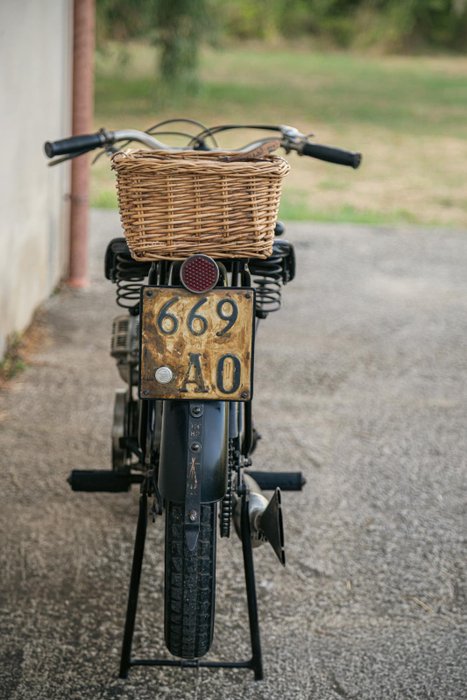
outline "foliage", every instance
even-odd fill
[[[341,47],[362,47],[375,46],[388,51],[411,51],[430,48],[465,51],[467,44],[467,0],[229,0],[124,0],[97,0],[98,22],[98,36],[101,42],[105,37],[121,40],[143,36],[155,38],[162,46],[161,69],[164,77],[177,78],[180,65],[180,75],[190,79],[197,64],[197,47],[200,41],[212,35],[215,28],[227,38],[273,40],[281,37],[288,38],[303,37]]]
[[[327,41],[340,47],[374,45],[391,50],[410,50],[429,47],[464,50],[467,44],[467,0],[238,0],[225,4],[219,0],[218,7],[226,34],[241,38],[266,38],[278,35],[286,37],[308,36]]]
[[[105,45],[106,40],[111,39],[118,41],[124,41],[140,37],[146,38],[151,29],[154,0],[108,0],[96,0],[96,12],[97,46],[102,49]]]

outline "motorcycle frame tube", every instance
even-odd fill
[[[218,501],[225,496],[227,485],[228,441],[229,433],[229,403],[221,401],[204,401],[195,402],[183,400],[168,400],[163,402],[158,482],[158,487],[161,495],[165,500],[183,504],[186,498],[187,458],[190,448],[189,422],[191,407],[195,404],[202,408],[202,433],[199,457],[201,464],[201,503],[210,503]]]

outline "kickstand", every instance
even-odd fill
[[[145,482],[142,483],[139,505],[139,511],[134,548],[134,552],[128,598],[126,618],[123,638],[119,678],[127,678],[129,669],[131,665],[131,653],[138,599],[139,590],[146,535],[148,515],[147,512],[147,494]]]
[[[249,516],[249,500],[246,494],[242,499],[241,522],[241,533],[245,576],[252,655],[251,659],[246,661],[221,661],[147,658],[143,659],[131,659],[131,653],[137,607],[147,525],[147,494],[144,482],[141,492],[130,583],[121,657],[119,678],[126,679],[130,668],[136,666],[170,666],[182,668],[247,668],[253,670],[255,680],[263,680],[262,659],[254,569],[253,554],[251,540]]]
[[[249,499],[248,495],[244,495],[242,499],[241,516],[241,527],[244,567],[247,596],[252,656],[250,664],[255,676],[255,680],[263,680],[263,674],[262,657],[258,614],[253,555],[251,538],[249,512]]]

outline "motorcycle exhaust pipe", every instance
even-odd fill
[[[260,488],[251,476],[244,474],[244,479],[247,490],[247,496],[240,496],[234,495],[233,511],[232,515],[235,529],[241,540],[241,516],[242,498],[248,497],[248,508],[252,546],[259,547],[265,542],[270,543],[281,564],[285,567],[285,547],[280,488],[276,488],[274,493],[269,502],[261,492]]]

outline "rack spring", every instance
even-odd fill
[[[256,289],[256,318],[264,319],[271,312],[279,310],[281,305],[282,286],[293,279],[295,272],[295,259],[293,246],[287,240],[274,240],[272,256],[264,260],[251,260],[249,266]]]
[[[124,254],[116,254],[115,278],[116,284],[116,299],[117,305],[123,308],[131,308],[135,306],[135,302],[139,301],[142,283],[147,274],[147,269]]]

